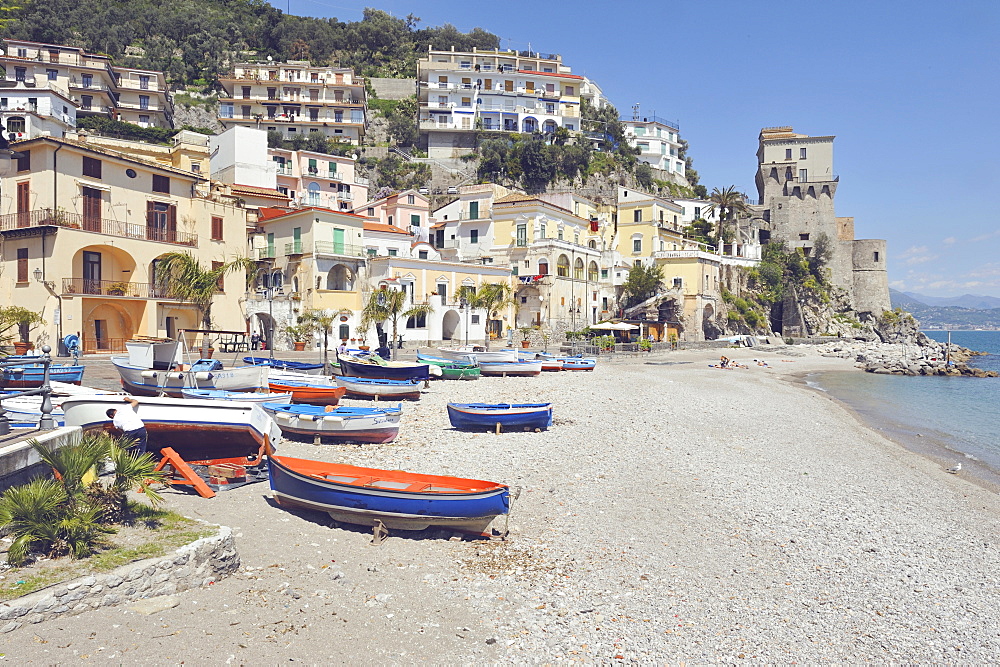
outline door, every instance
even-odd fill
[[[166,317],[165,319],[166,337],[169,339],[175,339],[176,333],[176,317]]]
[[[101,254],[98,252],[84,251],[83,256],[83,293],[88,294],[101,294]]]
[[[90,231],[101,232],[102,210],[102,192],[96,188],[82,187],[83,201],[83,229]]]
[[[27,181],[18,183],[16,187],[17,191],[17,228],[29,227],[30,222],[30,182]]]
[[[333,233],[334,253],[339,254],[346,254],[345,239],[345,229],[334,228]]]
[[[108,331],[106,320],[95,319],[94,322],[95,331],[96,347],[99,350],[106,350],[110,348],[110,342],[107,337]]]

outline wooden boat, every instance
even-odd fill
[[[390,380],[355,377],[335,376],[334,380],[342,387],[346,389],[347,395],[357,398],[370,399],[419,399],[421,395],[420,388],[423,380]]]
[[[190,389],[186,388],[181,391],[182,398],[189,399],[223,400],[228,401],[242,401],[260,403],[268,402],[275,403],[291,403],[292,397],[292,392],[277,393],[235,392],[223,390],[201,389]]]
[[[303,508],[327,513],[334,520],[357,525],[374,526],[380,523],[389,529],[408,530],[422,530],[433,526],[468,532],[483,533],[497,516],[507,514],[509,510],[509,490],[507,485],[487,481],[367,468],[279,456],[268,456],[271,487],[274,499],[281,506]]]
[[[499,425],[501,429],[516,430],[547,429],[552,423],[552,403],[522,404],[448,403],[447,407],[450,422],[454,428],[466,430],[493,430]]]
[[[459,380],[478,380],[481,376],[481,370],[479,366],[469,366],[461,364],[439,367],[442,373],[442,379]]]
[[[149,451],[156,452],[163,447],[171,447],[188,462],[222,459],[259,459],[262,452],[274,449],[281,439],[281,430],[260,404],[242,401],[225,401],[160,397],[139,398],[137,413],[148,432]],[[86,431],[112,430],[111,421],[106,414],[107,409],[133,409],[118,395],[71,396],[62,402],[66,426],[80,426]]]
[[[184,388],[212,389],[247,392],[254,392],[265,384],[268,376],[268,366],[240,366],[225,368],[218,359],[202,359],[191,365],[190,369],[181,370],[167,369],[160,370],[130,363],[127,357],[113,356],[111,360],[121,377],[122,386],[131,394],[141,396],[153,396],[164,395],[179,398]]]
[[[0,401],[7,416],[13,423],[37,425],[42,415],[41,408],[43,397],[39,395],[19,396],[11,397],[9,392],[0,391]],[[121,392],[115,392],[57,382],[49,382],[53,393],[50,398],[53,408],[52,415],[59,426],[63,425],[63,418],[64,414],[61,408],[62,402],[67,396],[101,394],[122,396]]]
[[[486,362],[480,361],[480,368],[482,375],[497,376],[535,376],[540,375],[542,368],[542,360],[533,360],[531,361],[497,362]]]
[[[537,353],[536,358],[542,361],[542,371],[559,371],[563,370],[563,363],[562,358],[556,357],[552,355],[541,353]]]
[[[310,363],[287,360],[274,359],[266,357],[258,357],[248,356],[243,358],[244,362],[251,365],[266,366],[277,369],[301,373],[311,375],[321,375],[323,371],[323,363]]]
[[[403,406],[381,408],[349,407],[324,408],[319,406],[274,404],[264,403],[262,408],[272,415],[283,433],[304,436],[318,437],[323,440],[335,442],[357,442],[380,443],[391,442],[397,436]]]
[[[475,357],[478,362],[499,362],[504,361],[515,362],[519,359],[516,348],[505,348],[487,351],[485,347],[476,345],[469,345],[450,348],[437,348],[438,356],[453,359],[457,361],[462,361],[464,357],[471,355]]]
[[[364,356],[340,355],[338,359],[341,367],[342,375],[346,376],[379,379],[410,380],[410,379],[425,380],[431,378],[428,364],[397,362],[387,362],[376,355]]]
[[[422,363],[440,367],[461,365],[462,366],[473,367],[478,366],[478,361],[474,355],[467,355],[461,359],[454,359],[422,353],[418,349],[417,356],[417,360]]]
[[[346,389],[327,382],[310,382],[279,379],[279,380],[268,380],[268,386],[271,392],[284,393],[291,393],[291,399],[293,403],[299,403],[322,406],[336,406],[346,393]]]
[[[571,357],[562,357],[563,369],[569,371],[593,371],[596,366],[597,361],[593,358]]]
[[[29,362],[22,365],[0,368],[0,388],[20,389],[35,388],[41,387],[44,379],[44,367],[39,363]],[[84,365],[76,365],[49,364],[49,381],[57,381],[69,384],[81,385],[85,367]]]

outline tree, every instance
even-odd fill
[[[540,135],[535,134],[524,143],[520,156],[520,160],[523,176],[523,182],[526,190],[530,193],[544,191],[547,185],[555,179],[557,163],[549,146],[547,146]]]
[[[735,214],[746,212],[748,208],[743,195],[736,190],[736,186],[727,186],[721,190],[715,187],[709,197],[710,204],[705,210],[709,212],[718,212],[719,220],[715,235],[720,254],[723,236],[723,228],[734,219]]]
[[[418,107],[416,96],[410,96],[398,102],[395,106],[386,116],[387,126],[387,131],[398,146],[415,146],[419,136],[417,125],[417,117]]]
[[[651,192],[653,187],[653,178],[651,166],[647,163],[638,164],[635,170],[635,176],[638,184],[645,192]]]
[[[328,354],[328,337],[332,332],[334,323],[338,315],[325,310],[309,309],[299,316],[298,321],[303,324],[307,324],[311,326],[313,330],[322,333],[323,360],[324,366],[324,374],[327,374],[329,369]]]
[[[516,301],[513,288],[508,282],[500,283],[487,283],[476,289],[469,286],[462,286],[456,295],[460,300],[464,298],[470,307],[484,309],[487,313],[487,320],[495,320],[500,311],[509,307],[516,305]],[[489,350],[489,337],[487,334],[485,342],[486,349]]]
[[[392,351],[392,357],[395,358],[395,344],[398,334],[398,322],[400,318],[416,317],[430,315],[433,311],[433,307],[428,304],[414,304],[407,308],[408,295],[404,290],[384,289],[373,292],[369,297],[363,308],[361,328],[365,331],[372,324],[380,324],[390,319],[392,323],[392,336],[389,347]]]
[[[251,277],[256,269],[256,264],[247,257],[239,257],[212,269],[205,269],[193,255],[187,252],[171,252],[161,257],[158,263],[155,279],[157,288],[163,292],[181,300],[193,303],[200,312],[202,319],[202,328],[208,330],[212,328],[211,309],[214,298],[220,290],[219,286],[223,278],[234,271],[243,270]],[[207,347],[208,337],[204,337],[203,347]]]
[[[661,266],[655,264],[648,266],[641,264],[631,267],[628,276],[623,286],[623,293],[626,297],[624,307],[629,307],[643,302],[660,291],[663,285],[663,274]]]
[[[22,343],[29,343],[31,329],[40,324],[45,324],[43,318],[36,312],[20,306],[0,307],[0,345],[7,344],[13,340],[15,332]]]

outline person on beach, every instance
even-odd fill
[[[347,346],[345,341],[343,341],[336,347],[338,357],[347,353]]]
[[[728,368],[731,362],[730,361],[727,357],[723,355],[723,356],[720,357],[720,362],[719,367],[722,368]]]
[[[141,453],[147,453],[147,432],[144,424],[137,414],[138,401],[130,396],[125,396],[122,401],[130,404],[131,410],[125,410],[107,409],[106,414],[112,421],[113,426],[123,432],[124,436],[135,443],[129,447]]]

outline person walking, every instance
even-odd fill
[[[255,331],[251,336],[251,350],[258,350],[260,345],[261,339],[260,335]]]
[[[136,450],[140,453],[147,453],[147,432],[144,424],[136,412],[139,404],[137,400],[130,396],[125,396],[122,401],[130,404],[130,410],[107,409],[106,414],[112,421],[113,426],[123,432],[125,437],[134,441],[130,448]]]

